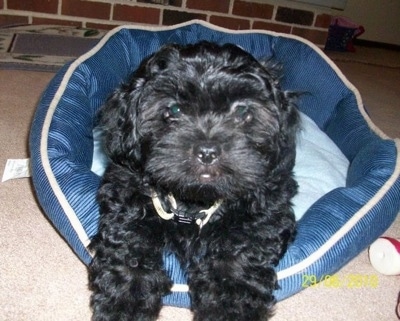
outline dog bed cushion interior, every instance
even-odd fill
[[[304,276],[312,276],[319,280],[334,273],[381,235],[392,223],[400,208],[399,141],[390,139],[371,123],[363,107],[360,95],[330,60],[314,45],[298,37],[264,31],[229,31],[198,20],[180,25],[153,29],[124,26],[111,31],[90,51],[62,68],[49,84],[40,101],[33,121],[30,138],[33,183],[41,206],[55,227],[85,264],[92,260],[87,246],[97,230],[98,212],[96,193],[106,161],[95,128],[97,110],[117,85],[127,78],[143,59],[166,43],[191,43],[203,40],[237,44],[258,58],[273,57],[283,65],[282,87],[289,90],[307,92],[298,102],[302,117],[303,130],[299,132],[295,173],[301,190],[294,200],[298,224],[297,237],[277,267],[280,289],[275,291],[276,299],[281,300],[307,287]],[[165,268],[175,283],[172,293],[164,298],[164,304],[183,307],[191,306],[184,272],[172,253],[164,253]]]

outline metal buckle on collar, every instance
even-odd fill
[[[178,223],[189,224],[194,224],[196,220],[194,217],[189,217],[182,215],[178,213],[175,213],[173,218],[174,222]]]
[[[152,190],[152,199],[153,205],[157,213],[161,218],[165,220],[169,220],[173,219],[176,223],[193,224],[194,221],[201,229],[209,220],[222,203],[222,200],[218,200],[208,209],[203,210],[199,211],[199,214],[205,213],[203,218],[196,217],[197,215],[193,217],[187,217],[178,213],[177,208],[177,204],[175,199],[172,194],[168,194],[168,199],[170,202],[172,209],[172,213],[169,213],[164,210],[156,192]]]

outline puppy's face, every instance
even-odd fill
[[[194,199],[198,197],[219,198],[236,197],[262,186],[276,174],[279,167],[293,167],[294,157],[294,125],[297,119],[297,114],[287,94],[280,90],[273,70],[255,60],[251,55],[233,45],[218,46],[210,43],[201,43],[185,47],[173,46],[165,47],[145,61],[134,74],[130,82],[114,93],[103,112],[103,123],[107,132],[106,148],[113,161],[143,171],[152,183],[176,195]]]

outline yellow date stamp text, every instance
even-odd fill
[[[337,275],[339,274],[331,275],[324,275],[320,277],[315,275],[307,274],[302,274],[302,288],[315,287],[341,288],[355,289],[368,288],[377,288],[379,285],[379,280],[378,275],[374,274],[351,274]]]

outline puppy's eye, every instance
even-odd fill
[[[180,115],[181,111],[180,107],[178,106],[180,105],[175,104],[169,107],[169,108],[171,116],[176,116]]]
[[[177,104],[172,104],[172,105],[168,107],[165,111],[163,115],[165,120],[173,120],[179,118],[181,115],[182,114],[180,106]]]
[[[248,122],[252,120],[253,116],[248,105],[244,104],[238,104],[235,106],[235,110],[234,114],[235,118],[235,122],[239,123],[240,122]]]
[[[237,116],[241,116],[245,114],[246,113],[248,109],[247,105],[237,105],[236,108],[236,114]]]

